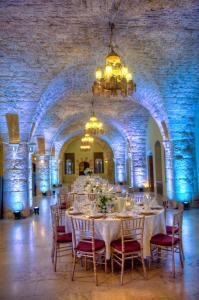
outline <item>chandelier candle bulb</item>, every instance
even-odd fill
[[[101,69],[97,69],[99,70],[96,70],[96,79],[99,80],[102,78],[102,73]]]

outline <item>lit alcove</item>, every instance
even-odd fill
[[[114,182],[115,178],[114,177],[114,166],[113,153],[110,147],[107,142],[98,137],[95,137],[90,151],[84,151],[80,150],[81,140],[81,135],[76,137],[72,138],[64,144],[61,150],[59,159],[60,163],[59,168],[59,176],[61,183],[65,184],[66,183],[72,183],[78,175],[83,176],[84,172],[87,168],[91,169],[94,175],[98,175],[106,179],[110,182]]]
[[[146,157],[147,161],[148,177],[148,181],[150,189],[150,190],[162,195],[166,195],[166,185],[165,164],[165,157],[164,148],[162,142],[162,137],[159,129],[156,123],[152,117],[151,117],[148,124],[147,133],[147,138]]]

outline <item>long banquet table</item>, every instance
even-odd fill
[[[110,245],[112,241],[120,237],[120,219],[115,217],[115,214],[107,214],[105,218],[95,219],[95,238],[101,239],[105,241],[106,247],[106,258],[110,260]],[[153,235],[159,233],[165,233],[165,224],[164,209],[153,211],[154,215],[145,216],[144,234],[143,239],[143,251],[144,257],[150,256],[150,240]],[[66,232],[71,232],[71,222],[70,218],[72,217],[68,211],[66,211],[65,226],[66,224]],[[74,217],[83,218],[89,218],[86,214],[84,214]]]

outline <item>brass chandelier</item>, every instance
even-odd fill
[[[88,134],[85,134],[81,139],[81,145],[86,145],[84,146],[90,145],[94,142],[94,138]]]
[[[89,145],[80,145],[80,150],[83,151],[90,151],[91,150],[91,146]]]
[[[92,115],[89,120],[85,125],[85,134],[93,135],[102,134],[104,133],[103,124],[103,123],[98,120],[94,113],[94,108],[93,110],[94,103],[93,98],[91,103],[92,105]]]
[[[94,96],[124,96],[131,95],[136,89],[136,85],[132,79],[132,73],[130,73],[127,66],[121,64],[121,57],[115,52],[112,41],[113,37],[113,31],[115,26],[114,23],[109,23],[111,32],[110,35],[109,53],[106,57],[106,64],[104,68],[99,67],[96,71],[96,79],[93,84],[92,91]]]

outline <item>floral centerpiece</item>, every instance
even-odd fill
[[[84,170],[84,174],[87,175],[91,176],[93,172],[92,169],[88,168],[87,168]]]
[[[107,209],[112,211],[112,210],[114,206],[114,200],[115,200],[113,196],[108,196],[101,194],[100,196],[99,194],[98,201],[98,206],[100,210],[102,213],[106,213],[107,211]]]

